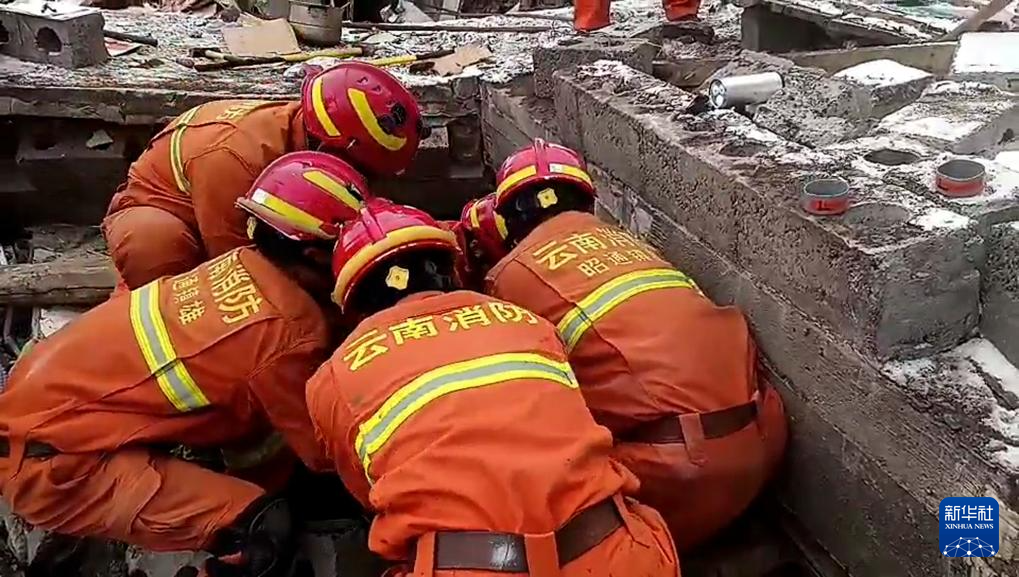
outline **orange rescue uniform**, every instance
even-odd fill
[[[609,26],[611,22],[610,9],[610,0],[575,0],[574,28],[579,31],[588,32]],[[694,19],[697,17],[700,5],[700,0],[663,0],[663,6],[667,20],[672,21],[678,21]]]
[[[579,512],[614,498],[625,524],[583,555],[562,567],[562,576],[676,576],[678,570],[671,540],[659,516],[652,509],[621,498],[637,487],[632,474],[610,460],[610,432],[595,424],[584,404],[553,326],[525,310],[473,292],[416,294],[362,322],[308,384],[308,403],[317,432],[346,486],[375,515],[370,532],[370,549],[390,560],[417,560],[414,575],[492,575],[481,571],[435,569],[435,543],[444,531],[491,531],[525,535],[529,574],[548,577],[559,575],[558,563],[547,564],[552,534]],[[403,566],[396,575],[410,575],[410,568]]]
[[[556,324],[595,420],[611,429],[616,439],[615,456],[641,479],[639,499],[661,511],[681,552],[712,535],[745,509],[772,473],[783,452],[787,433],[781,400],[772,388],[758,378],[756,349],[742,313],[732,307],[717,307],[700,293],[693,281],[664,261],[647,244],[587,213],[567,212],[542,223],[490,271],[486,281],[487,293],[529,309]]]
[[[102,227],[114,262],[127,287],[136,288],[161,276],[184,273],[208,259],[249,243],[246,231],[246,214],[235,208],[235,201],[246,193],[264,168],[283,154],[307,148],[300,102],[225,100],[200,105],[182,114],[154,137],[143,154],[130,167],[127,180],[114,196]]]
[[[332,468],[317,445],[305,402],[304,383],[328,354],[328,335],[321,308],[298,285],[256,251],[242,247],[177,277],[166,277],[110,299],[38,345],[17,363],[4,394],[0,394],[0,440],[7,450],[0,452],[0,493],[15,512],[33,524],[65,534],[115,539],[155,550],[195,550],[207,546],[215,532],[227,526],[264,491],[256,485],[169,456],[155,447],[179,444],[210,448],[257,447],[248,455],[233,453],[247,467],[272,454],[273,439],[280,436],[314,471]]]

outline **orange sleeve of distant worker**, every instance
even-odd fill
[[[273,428],[281,434],[289,445],[310,470],[324,472],[333,470],[331,462],[318,443],[306,403],[305,388],[307,381],[327,356],[321,339],[301,340],[274,359],[266,368],[255,373],[251,379],[250,386],[254,395],[259,401]]]
[[[259,174],[259,170],[253,168],[237,152],[225,147],[219,147],[208,151],[190,160],[187,167],[190,181],[196,221],[209,258],[213,258],[238,247],[250,244],[246,229],[247,214],[235,206],[236,200],[246,194]]]

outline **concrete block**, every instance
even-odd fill
[[[560,142],[561,140],[556,132],[554,104],[550,100],[536,98],[533,91],[533,86],[528,78],[520,78],[506,85],[500,86],[486,86],[482,96],[481,118],[485,154],[488,165],[495,169],[513,152],[529,144],[533,138],[543,138],[549,141]]]
[[[431,177],[443,174],[447,170],[451,160],[450,140],[448,127],[444,125],[432,127],[430,136],[421,142],[412,164],[403,175],[408,178]]]
[[[98,9],[58,3],[20,3],[0,6],[0,38],[6,38],[6,42],[0,42],[0,52],[23,60],[46,63],[68,68],[77,68],[100,64],[109,59],[103,36],[104,18]]]
[[[546,47],[540,46],[533,50],[534,72],[533,78],[535,94],[545,99],[552,96],[552,76],[555,71],[564,70],[577,65],[592,63],[599,60],[613,60],[622,62],[633,68],[651,74],[653,59],[660,49],[647,40],[636,38],[616,38],[601,36],[591,36],[584,38],[567,38],[555,46]]]
[[[955,80],[982,82],[995,85],[1003,90],[1019,92],[1019,32],[988,33],[984,32],[975,32],[962,35],[948,77]]]
[[[959,154],[977,154],[998,152],[1004,148],[1016,148],[1016,139],[1019,134],[1019,96],[1003,92],[994,86],[975,83],[960,83],[945,81],[935,83],[928,87],[917,101],[886,117],[878,124],[873,133],[895,135],[919,140],[937,148]]]
[[[834,74],[834,78],[845,80],[862,87],[870,96],[873,117],[883,117],[913,102],[934,79],[933,75],[923,70],[903,65],[893,60],[881,59],[858,64],[842,70]]]
[[[981,333],[994,344],[1013,364],[1019,364],[1019,223],[1011,222],[993,226],[986,238],[987,248],[987,265],[982,277],[981,288],[983,306],[980,327]]]
[[[583,67],[572,73],[556,74],[560,129],[579,130],[583,152],[588,160],[642,195],[645,201],[687,229],[719,253],[779,291],[807,313],[819,318],[862,350],[881,358],[919,355],[950,348],[968,336],[976,326],[978,314],[979,268],[983,258],[982,243],[974,222],[900,188],[886,184],[873,177],[856,173],[844,159],[802,147],[761,129],[739,114],[727,110],[696,117],[680,113],[692,95],[617,64]],[[840,175],[849,180],[855,195],[852,208],[841,218],[818,218],[803,213],[798,204],[802,183],[819,174]]]
[[[699,237],[643,199],[643,195],[619,183],[629,196],[636,198],[636,211],[648,213],[653,225],[645,237],[667,258],[693,277],[712,299],[721,304],[735,304],[747,315],[767,365],[769,376],[782,394],[790,420],[791,440],[784,473],[777,482],[781,501],[849,574],[915,577],[958,577],[962,575],[1009,575],[1016,553],[992,561],[981,560],[983,572],[967,572],[959,561],[948,561],[938,553],[934,528],[938,503],[944,495],[986,495],[998,497],[1006,514],[1002,539],[1015,552],[1019,519],[1016,514],[1019,497],[1014,490],[1016,473],[995,460],[1016,443],[991,443],[999,437],[990,424],[997,405],[981,402],[971,412],[967,405],[932,405],[922,387],[902,387],[873,362],[784,297],[704,243]],[[960,381],[944,378],[939,386],[960,388]]]

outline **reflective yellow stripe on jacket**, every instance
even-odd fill
[[[635,295],[653,290],[668,288],[682,288],[698,290],[693,281],[683,273],[672,269],[652,269],[625,274],[604,283],[579,302],[557,325],[557,329],[566,345],[567,351],[572,351],[586,331],[598,320],[624,301]]]
[[[190,184],[186,176],[182,151],[182,141],[184,132],[188,127],[188,123],[199,113],[200,105],[189,110],[180,116],[173,130],[170,140],[171,168],[179,191],[186,194],[190,194]]]
[[[178,359],[159,308],[159,281],[153,281],[131,293],[130,316],[135,337],[151,373],[156,378],[163,393],[173,406],[180,412],[186,412],[202,408],[211,404],[197,385],[182,360]]]
[[[449,365],[424,373],[397,391],[369,418],[359,426],[359,432],[355,442],[355,449],[368,476],[372,455],[379,451],[403,423],[429,403],[441,397],[458,391],[497,384],[517,379],[539,379],[553,382],[569,388],[578,388],[577,381],[568,363],[558,362],[539,354],[531,353],[507,353],[482,357]]]

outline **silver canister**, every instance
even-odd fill
[[[716,79],[710,83],[708,93],[711,104],[715,109],[730,108],[763,102],[783,87],[783,80],[780,74],[772,72],[757,74],[732,76]]]
[[[344,8],[332,6],[319,0],[291,0],[288,20],[299,38],[309,44],[317,46],[334,46],[340,43],[341,39]]]

